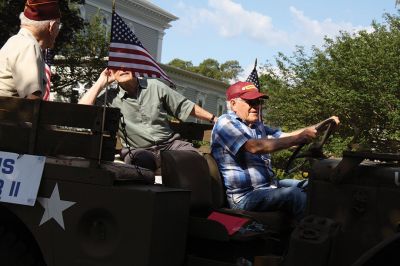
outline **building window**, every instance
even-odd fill
[[[106,28],[110,28],[111,26],[112,19],[110,14],[105,11],[101,10],[100,11],[99,16],[100,14],[102,26]]]
[[[79,15],[84,19],[86,19],[86,10],[84,5],[80,5],[78,11]]]
[[[201,107],[204,108],[205,104],[206,95],[202,93],[198,93],[196,99],[196,104]],[[196,117],[196,123],[202,123],[204,122],[200,119],[197,119]]]
[[[127,24],[129,28],[130,28],[133,33],[135,33],[135,28],[133,23],[132,22],[128,22]]]
[[[217,102],[217,115],[218,117],[225,113],[226,105],[225,101],[221,99],[218,99]]]
[[[184,95],[185,93],[185,88],[180,86],[176,86],[176,89],[175,89],[179,94]]]

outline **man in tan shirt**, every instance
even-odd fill
[[[0,51],[0,96],[10,96],[34,99],[43,97],[46,81],[44,56],[42,51],[47,48],[52,48],[61,27],[60,16],[61,18],[58,0],[27,0],[24,11],[20,14],[21,28],[17,34],[9,38]]]

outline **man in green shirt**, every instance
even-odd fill
[[[185,121],[191,115],[199,119],[215,122],[216,118],[215,116],[194,103],[175,91],[159,80],[155,79],[141,78],[136,78],[131,71],[117,70],[104,70],[97,81],[79,101],[80,104],[87,104],[91,105],[104,103],[104,96],[103,89],[109,84],[114,81],[118,81],[118,87],[114,89],[110,89],[107,94],[107,105],[110,106],[120,108],[123,116],[122,120],[120,124],[119,135],[124,148],[121,152],[122,157],[126,163],[134,164],[151,169],[159,168],[160,162],[160,151],[165,150],[191,150],[196,151],[192,144],[179,139],[179,135],[173,132],[169,125],[168,116],[172,116],[180,120]]]

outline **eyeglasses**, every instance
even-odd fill
[[[61,22],[55,20],[52,25],[55,27],[57,26],[58,28],[58,30],[62,30],[61,29],[63,25]]]
[[[240,101],[245,102],[250,106],[258,106],[263,104],[263,100],[261,99],[246,100],[244,99],[238,98]]]

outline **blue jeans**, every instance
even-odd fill
[[[307,181],[303,181],[291,179],[284,179],[279,181],[279,184],[277,188],[273,188],[269,187],[256,189],[248,193],[238,202],[228,199],[228,200],[232,209],[241,209],[249,211],[274,211],[281,210],[286,211],[293,215],[296,220],[300,220],[304,215],[306,204],[306,194],[303,188],[307,185]]]

